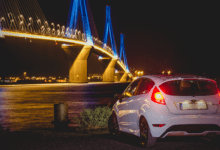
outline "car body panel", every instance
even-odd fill
[[[169,136],[187,136],[194,135],[203,136],[209,133],[214,132],[217,134],[220,134],[220,131],[205,131],[200,133],[188,133],[184,131],[175,131],[166,132],[171,127],[177,125],[210,125],[210,124],[218,126],[220,129],[220,109],[219,104],[220,98],[218,94],[205,96],[173,96],[167,95],[160,90],[164,97],[166,105],[158,104],[151,100],[151,96],[154,88],[165,82],[169,80],[174,80],[174,77],[156,77],[159,75],[148,75],[141,78],[148,78],[154,81],[156,83],[149,92],[150,93],[137,95],[130,97],[119,100],[114,104],[113,109],[116,113],[119,124],[119,130],[125,132],[136,135],[136,136],[140,136],[139,129],[139,122],[141,116],[145,117],[148,123],[151,133],[153,137],[162,138]],[[207,103],[208,109],[206,110],[179,110],[179,103],[187,100],[195,100],[199,101],[202,100]],[[153,124],[166,124],[162,127],[154,127]],[[176,76],[175,79],[183,79],[183,77]],[[190,76],[191,79],[194,76]],[[201,79],[205,79],[200,77],[199,77]]]
[[[204,96],[175,96],[167,95],[163,93],[164,98],[166,102],[166,105],[169,111],[173,114],[181,115],[185,114],[187,115],[198,114],[214,114],[217,112],[219,105],[219,96],[218,94],[214,95]],[[207,109],[203,109],[199,110],[195,109],[193,110],[181,110],[180,108],[180,104],[187,103],[187,104],[192,102],[190,101],[202,102],[202,104],[207,105]]]

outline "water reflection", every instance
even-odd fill
[[[53,116],[54,110],[54,104],[58,103],[63,102],[68,104],[68,118],[70,119],[75,116],[79,114],[84,108],[90,108],[101,105],[108,105],[109,103],[113,104],[115,101],[113,97],[115,93],[121,93],[129,83],[103,84],[73,84],[67,83],[65,84],[38,84],[16,85],[0,85],[0,123],[3,127],[7,127],[14,131],[39,128],[53,128],[53,124],[50,123],[54,120]]]

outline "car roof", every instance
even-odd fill
[[[151,75],[146,75],[139,78],[149,78],[154,81],[157,86],[165,82],[172,80],[180,80],[189,78],[202,79],[211,80],[215,82],[214,80],[204,77],[192,74],[173,74],[169,75],[165,74],[149,74]]]

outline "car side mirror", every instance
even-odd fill
[[[120,103],[121,102],[123,97],[122,94],[115,94],[114,97],[117,101],[118,99]]]

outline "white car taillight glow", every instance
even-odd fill
[[[166,105],[165,100],[162,94],[158,89],[159,88],[155,87],[151,96],[151,100],[156,103],[164,105]]]

